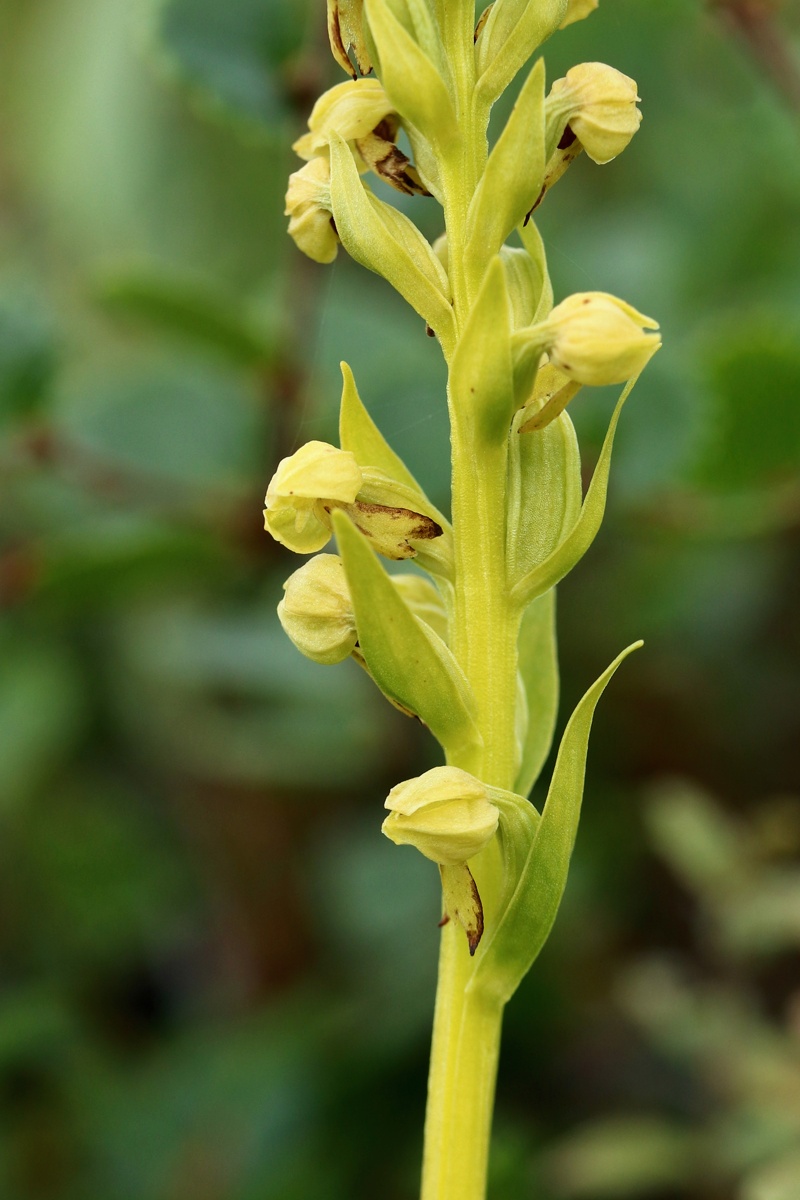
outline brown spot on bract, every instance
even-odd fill
[[[564,150],[571,146],[577,139],[576,135],[570,126],[568,124],[558,144],[558,149]]]

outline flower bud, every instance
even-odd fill
[[[321,554],[310,559],[283,584],[285,595],[278,605],[278,615],[284,630],[296,647],[308,658],[325,665],[338,663],[349,657],[356,645],[357,637],[355,618],[342,562],[337,555]]]
[[[331,535],[329,508],[334,505],[348,505],[354,501],[362,482],[362,473],[353,455],[322,442],[312,441],[303,446],[293,455],[282,460],[268,487],[264,512],[265,528],[279,542],[298,554],[315,553],[326,545]]]
[[[349,51],[353,52],[358,68],[362,75],[367,75],[373,69],[363,30],[363,0],[327,0],[328,27],[329,37],[332,53],[338,64],[355,79],[357,73],[349,57]]]
[[[295,142],[293,148],[298,155],[308,161],[316,157],[329,157],[331,136],[335,134],[348,143],[360,172],[372,170],[393,187],[406,194],[429,194],[406,155],[395,144],[401,123],[379,82],[372,79],[358,79],[341,83],[328,91],[316,102],[308,122],[309,132]]]
[[[636,105],[639,98],[635,81],[613,68],[602,63],[584,63],[570,69],[564,78],[555,81],[548,98],[548,129],[557,128],[559,141],[566,127],[570,129],[594,163],[605,164],[624,151],[638,129],[642,118]]]
[[[461,865],[480,852],[496,833],[500,811],[490,802],[487,788],[475,777],[455,767],[439,767],[431,770],[419,777],[399,784],[391,790],[385,804],[390,813],[383,823],[382,832],[397,845],[413,845],[425,856],[443,866]]]
[[[562,30],[573,23],[584,19],[599,7],[599,0],[568,0],[568,4],[566,13],[560,27]]]
[[[545,322],[533,328],[549,354],[550,363],[571,379],[581,384],[600,386],[624,382],[638,375],[662,344],[658,332],[658,324],[618,298],[600,291],[572,295],[555,307]]]
[[[330,164],[326,158],[315,158],[290,176],[286,199],[285,215],[290,217],[288,232],[299,248],[314,261],[322,263],[331,263],[337,256],[339,241],[332,217],[330,193]]]
[[[394,111],[379,81],[374,79],[359,79],[341,83],[325,92],[315,103],[308,121],[309,132],[295,142],[292,148],[300,157],[309,160],[319,155],[327,155],[330,135],[335,130],[346,142],[353,142],[365,137]]]

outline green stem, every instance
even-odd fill
[[[517,766],[515,717],[519,612],[509,601],[506,568],[506,504],[508,453],[507,437],[492,440],[469,411],[461,411],[451,396],[452,508],[454,539],[454,608],[450,645],[469,681],[475,698],[482,746],[454,764],[496,787],[513,790]],[[463,931],[454,921],[443,927],[429,1081],[421,1200],[481,1200],[485,1199],[490,1137],[503,1008],[468,986],[475,970]],[[485,130],[474,105],[474,59],[472,43],[473,5],[444,5],[446,46],[456,89],[461,138],[442,168],[450,269],[457,331],[462,331],[487,263],[465,261],[467,211],[486,160]],[[494,842],[470,863],[481,896],[487,925],[492,921],[502,881],[499,847]]]
[[[472,968],[462,930],[452,922],[443,929],[428,1095],[421,1200],[485,1200],[486,1184],[494,1094],[501,1035],[502,1007],[484,1002],[482,997],[466,991]]]

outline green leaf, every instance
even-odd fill
[[[36,295],[24,288],[8,286],[0,295],[0,419],[14,418],[31,414],[41,409],[46,402],[57,364],[56,336],[51,316]]]
[[[202,0],[160,0],[155,11],[155,34],[170,66],[215,113],[244,122],[251,130],[267,132],[290,113],[284,68],[302,47],[309,10],[306,0]]]
[[[512,598],[522,605],[527,604],[560,582],[585,554],[592,544],[601,526],[605,510],[609,472],[615,432],[622,409],[635,384],[635,378],[627,384],[615,408],[597,465],[578,518],[571,531],[552,554],[512,586]],[[549,425],[545,430],[536,432],[532,436],[547,432]]]
[[[519,228],[519,233],[525,248],[538,271],[540,281],[538,306],[531,323],[535,324],[545,319],[552,309],[554,300],[553,289],[548,270],[545,247],[537,226],[533,220],[529,220],[527,224]]]
[[[694,478],[701,486],[726,491],[760,488],[796,479],[800,458],[800,353],[797,328],[786,330],[784,317],[776,312],[772,320],[762,319],[751,320],[746,327],[741,320],[725,331],[725,341],[713,350],[708,368],[709,424],[700,456],[693,473]]]
[[[494,147],[470,205],[468,214],[466,260],[477,257],[479,261],[487,255],[497,253],[513,229],[522,222],[535,203],[541,189],[545,168],[545,136],[544,103],[545,73],[544,62],[540,59],[531,71],[499,139]]]
[[[643,644],[638,641],[623,651],[589,690],[577,706],[563,735],[546,802],[525,864],[514,892],[495,929],[484,939],[475,973],[468,987],[504,1004],[511,997],[543,947],[552,928],[564,893],[581,810],[589,736],[597,703],[613,675],[627,656]]]
[[[580,519],[582,495],[580,452],[573,424],[568,414],[563,413],[543,429],[530,432],[520,432],[520,426],[526,422],[526,410],[522,409],[515,415],[510,434],[507,539],[507,557],[509,580],[512,587],[535,572],[537,568],[551,560],[568,538]]]
[[[528,714],[528,728],[522,751],[522,759],[515,786],[515,792],[527,797],[538,778],[550,750],[555,729],[559,699],[559,682],[556,629],[556,592],[552,589],[531,603],[523,618],[519,641],[519,669],[527,702]]]
[[[439,337],[445,347],[452,346],[455,328],[453,312],[449,299],[449,281],[443,267],[417,226],[395,208],[379,200],[365,188],[347,143],[336,134],[330,141],[331,173],[331,195],[334,221],[343,245],[356,261],[385,278],[423,318]]]
[[[566,0],[538,0],[534,4],[528,0],[496,0],[487,19],[476,46],[477,81],[476,90],[484,105],[491,105],[505,90],[515,76],[542,43],[559,27],[566,9]]]
[[[380,60],[380,79],[386,93],[401,117],[441,149],[447,148],[458,136],[458,124],[451,96],[445,82],[433,62],[407,31],[383,0],[366,0],[366,12]]]
[[[332,515],[339,551],[343,560],[355,612],[360,650],[375,681],[389,699],[419,716],[450,754],[476,744],[480,740],[473,718],[473,703],[466,680],[448,648],[426,625],[413,615],[365,539],[343,513],[334,511]]]
[[[463,414],[472,413],[475,420],[482,424],[485,434],[494,441],[505,440],[513,402],[513,380],[511,350],[510,306],[505,272],[501,258],[496,255],[488,269],[476,300],[470,311],[452,361],[450,377],[450,389],[453,403]]]
[[[403,462],[384,439],[361,400],[352,371],[347,363],[341,362],[343,385],[339,422],[340,448],[353,453],[360,467],[374,467],[390,478],[422,494],[422,490]]]
[[[93,290],[98,303],[113,316],[129,319],[163,333],[175,335],[221,353],[239,365],[249,367],[269,364],[275,358],[275,347],[236,298],[223,295],[195,279],[158,274],[153,269],[134,268],[110,273],[97,280]]]

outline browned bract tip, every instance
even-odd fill
[[[475,28],[474,37],[474,42],[477,43],[490,14],[493,4],[490,4],[484,11],[479,20]]]
[[[470,956],[474,956],[484,932],[484,917],[481,899],[474,878],[466,867],[469,874],[474,904],[474,923],[465,928],[467,936]]]
[[[570,146],[577,140],[576,135],[572,129],[568,124],[558,143],[558,149],[562,150],[566,149]]]
[[[331,49],[333,56],[337,62],[354,80],[358,78],[358,74],[349,57],[342,37],[339,16],[338,5],[329,5],[328,16],[328,32]]]

